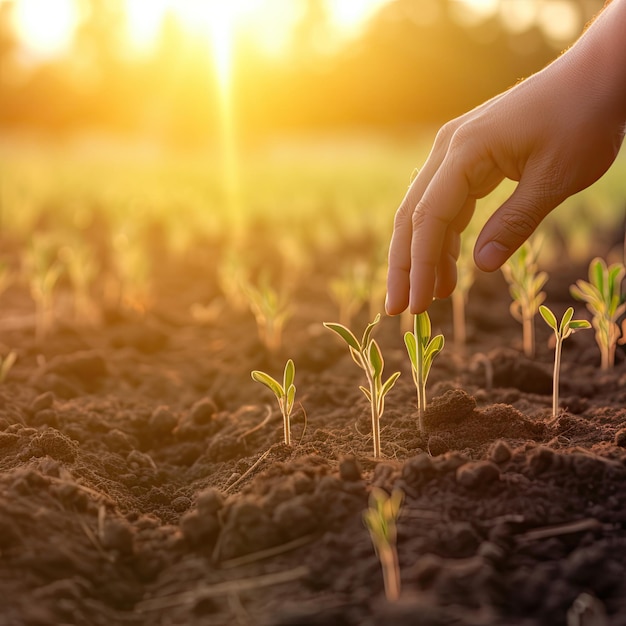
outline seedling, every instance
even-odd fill
[[[570,287],[571,294],[576,298],[585,302],[588,309],[593,315],[592,324],[596,332],[595,337],[601,352],[601,369],[607,370],[613,367],[614,363],[616,345],[620,337],[620,331],[617,321],[620,315],[626,311],[626,304],[621,294],[621,284],[626,272],[624,264],[618,262],[608,266],[602,258],[596,257],[591,262],[589,266],[589,282],[580,279]]]
[[[431,323],[427,311],[414,316],[414,332],[407,331],[404,336],[405,345],[411,362],[413,379],[417,389],[418,423],[420,432],[424,432],[424,416],[427,404],[426,395],[426,384],[434,358],[444,347],[444,338],[442,334],[437,335],[431,339]]]
[[[247,284],[245,288],[251,309],[256,321],[259,338],[270,352],[275,352],[282,346],[282,334],[285,323],[291,316],[292,310],[284,291],[278,291],[269,285],[266,280],[261,280],[258,285]]]
[[[62,266],[57,257],[57,250],[46,240],[42,238],[35,238],[29,251],[25,254],[24,265],[29,277],[29,283],[31,295],[35,303],[35,331],[37,340],[41,341],[49,332],[53,324],[54,308],[54,290],[57,282],[62,272]]]
[[[368,286],[366,270],[364,264],[356,264],[355,266],[345,269],[341,275],[330,281],[329,287],[330,295],[338,307],[338,312],[339,322],[346,327],[350,325],[355,314],[361,309],[368,299]]]
[[[296,388],[294,384],[295,374],[295,366],[293,360],[289,359],[285,365],[282,385],[275,379],[264,372],[257,370],[252,371],[251,375],[254,380],[263,384],[269,388],[277,398],[279,407],[283,418],[284,432],[284,441],[286,445],[291,446],[291,437],[290,418],[293,408],[295,398]]]
[[[64,246],[59,251],[59,257],[65,268],[72,287],[74,312],[75,320],[80,323],[88,323],[94,320],[95,314],[93,301],[91,295],[91,289],[98,270],[96,262],[86,245],[75,246]]]
[[[555,315],[546,305],[540,305],[539,311],[543,319],[554,332],[556,338],[554,367],[553,376],[553,394],[552,417],[556,418],[558,413],[559,399],[559,386],[562,342],[574,331],[578,329],[586,329],[592,326],[587,320],[572,320],[574,311],[573,307],[569,307],[564,314],[559,324]]]
[[[15,280],[15,275],[14,273],[5,262],[0,262],[0,296],[12,285]]]
[[[363,520],[368,530],[377,555],[381,563],[386,597],[390,601],[395,601],[399,598],[401,589],[401,582],[396,543],[397,539],[397,529],[396,524],[400,511],[403,499],[403,492],[395,488],[390,496],[382,489],[373,486],[369,500],[369,507],[363,514]]]
[[[381,454],[380,441],[380,420],[383,414],[385,397],[391,389],[400,375],[400,372],[395,372],[383,384],[382,377],[384,362],[380,348],[377,343],[371,336],[374,327],[380,320],[380,313],[366,328],[360,342],[350,330],[341,324],[324,322],[324,326],[333,331],[345,341],[349,348],[351,356],[357,365],[365,372],[368,383],[368,388],[361,386],[359,387],[370,403],[374,453],[374,458],[379,458]]]
[[[538,245],[527,240],[502,267],[502,272],[509,285],[510,294],[513,299],[510,309],[512,316],[523,325],[523,350],[526,357],[533,358],[535,353],[534,324],[534,318],[540,306],[545,299],[545,292],[541,291],[548,278],[547,273],[538,271],[537,263]]]
[[[17,353],[12,349],[6,356],[0,358],[0,384],[4,383],[7,377],[9,372],[15,363],[17,359]]]

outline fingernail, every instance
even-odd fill
[[[499,242],[495,241],[490,241],[477,253],[476,258],[477,263],[482,270],[487,271],[493,271],[499,268],[507,259],[509,250],[506,246]]]

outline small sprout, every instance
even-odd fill
[[[345,341],[349,348],[351,356],[357,365],[365,371],[368,383],[368,388],[361,386],[359,387],[370,403],[374,452],[374,457],[378,459],[381,455],[380,438],[380,420],[384,411],[384,399],[393,386],[400,375],[400,372],[394,372],[383,384],[382,377],[384,362],[380,348],[377,343],[371,336],[374,327],[380,320],[380,313],[366,328],[360,342],[350,330],[341,324],[324,322],[324,326],[338,335]]]
[[[139,243],[138,238],[133,238],[130,233],[120,231],[113,237],[112,244],[115,266],[114,282],[112,286],[113,299],[117,306],[143,314],[149,309],[153,302],[152,270],[147,252]]]
[[[572,296],[585,302],[588,309],[593,315],[592,324],[596,332],[595,337],[601,352],[601,369],[606,370],[612,368],[614,364],[616,345],[620,337],[620,331],[617,321],[621,314],[626,311],[626,304],[621,294],[621,284],[626,274],[626,267],[621,263],[615,263],[608,266],[602,258],[597,257],[590,262],[589,269],[589,282],[581,279],[569,288]]]
[[[413,379],[417,389],[418,423],[420,432],[424,432],[424,414],[427,406],[426,395],[426,384],[434,358],[444,347],[444,337],[440,334],[431,339],[431,323],[427,311],[414,316],[414,331],[405,333],[404,340],[411,363]]]
[[[62,273],[62,266],[58,259],[58,251],[51,242],[42,237],[37,237],[33,239],[30,249],[25,254],[23,264],[28,277],[31,295],[35,303],[36,312],[35,331],[37,340],[41,341],[49,332],[52,328],[54,315],[54,289]]]
[[[573,307],[569,307],[564,314],[559,324],[554,314],[546,305],[540,305],[539,311],[543,319],[554,332],[556,338],[554,367],[553,378],[553,394],[552,417],[556,418],[558,413],[559,399],[559,386],[562,342],[574,331],[578,329],[586,329],[592,326],[587,320],[572,320],[574,311]]]
[[[510,308],[512,316],[523,325],[523,347],[524,353],[528,358],[533,358],[535,353],[534,324],[534,317],[538,311],[539,307],[545,299],[545,292],[541,291],[548,278],[547,273],[538,271],[537,260],[539,245],[533,242],[527,241],[518,249],[502,267],[502,272],[509,286],[509,290],[513,301]]]
[[[337,305],[339,321],[343,326],[349,326],[351,323],[355,314],[358,313],[367,301],[369,294],[369,288],[365,264],[357,264],[343,270],[341,275],[331,280],[329,286],[330,296]]]
[[[15,363],[17,359],[17,355],[16,351],[12,350],[5,356],[0,358],[0,384],[4,383],[7,377],[9,372]]]
[[[400,511],[403,499],[403,492],[395,488],[390,496],[382,489],[373,486],[369,500],[369,507],[363,514],[363,520],[368,530],[377,555],[380,561],[383,573],[384,586],[386,596],[389,601],[395,601],[399,598],[401,589],[401,581],[396,544],[397,540],[397,529],[396,524]]]
[[[63,246],[59,251],[59,258],[64,266],[72,288],[74,316],[76,321],[83,324],[92,322],[95,318],[95,309],[91,293],[92,286],[97,275],[98,268],[92,252],[85,244],[72,246]]]
[[[285,323],[291,316],[292,310],[284,291],[278,291],[270,286],[266,280],[261,280],[258,285],[247,284],[245,289],[249,304],[256,321],[259,338],[268,350],[273,353],[280,349],[282,342],[282,334]]]
[[[0,261],[0,296],[15,282],[16,276],[14,272],[13,272],[5,262]]]
[[[291,446],[291,435],[290,418],[293,408],[295,398],[296,388],[294,384],[295,374],[295,366],[293,360],[289,359],[285,365],[282,385],[275,379],[269,375],[261,371],[257,370],[252,371],[251,375],[254,380],[263,384],[269,388],[276,396],[283,419],[284,431],[284,441],[286,445]]]

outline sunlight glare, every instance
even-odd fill
[[[582,25],[583,19],[579,8],[572,3],[565,0],[549,0],[541,5],[538,17],[538,23],[547,38],[558,44],[570,43],[574,38],[582,29]]]
[[[536,22],[538,14],[538,4],[536,0],[508,0],[500,4],[500,17],[504,26],[509,32],[516,33],[521,33],[530,29]]]
[[[456,0],[451,7],[455,16],[462,23],[468,26],[476,25],[488,19],[497,13],[499,0]]]
[[[39,0],[20,0],[14,4],[14,24],[18,37],[28,50],[39,56],[52,56],[61,52],[71,43],[71,39],[79,19],[77,3],[73,0],[47,0],[43,2]]]
[[[126,27],[128,30],[128,39],[134,50],[139,51],[150,51],[157,40],[164,17],[167,13],[169,0],[151,0],[150,4],[142,0],[126,0],[125,11]]]
[[[326,0],[326,4],[332,24],[339,30],[341,35],[353,35],[358,33],[364,25],[383,5],[388,3],[389,0],[362,0],[359,2],[348,2],[345,0]]]

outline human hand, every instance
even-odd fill
[[[543,70],[511,89],[447,124],[439,131],[427,161],[411,185],[396,214],[389,256],[387,312],[396,315],[409,306],[412,313],[426,311],[434,296],[441,298],[449,296],[456,284],[456,263],[460,246],[460,235],[471,219],[477,199],[488,195],[505,177],[519,182],[514,192],[488,220],[476,241],[474,256],[477,266],[484,271],[496,271],[532,233],[544,217],[566,198],[590,185],[606,171],[617,155],[624,136],[625,108],[623,99],[624,65],[615,70],[598,69],[606,61],[595,51],[593,39],[582,37],[579,43]],[[621,2],[622,20],[626,2]]]

